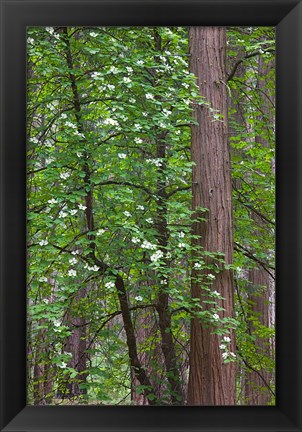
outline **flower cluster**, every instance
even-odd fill
[[[48,280],[45,276],[41,276],[43,277],[39,278],[39,282],[47,282]]]
[[[236,358],[236,354],[232,353],[234,352],[229,351],[228,345],[231,341],[231,338],[227,336],[224,336],[222,342],[219,346],[220,349],[225,351],[222,353],[222,357],[224,361],[229,360],[227,361],[232,361]]]
[[[156,166],[158,167],[162,166],[162,159],[158,158],[154,159],[146,159],[146,162]]]
[[[77,129],[77,126],[71,122],[67,121],[66,123],[65,121],[65,125],[73,129]]]
[[[68,216],[68,213],[63,211],[60,211],[59,213],[59,217],[62,218],[64,218]]]
[[[223,352],[222,355],[223,359],[225,360],[229,358],[229,357],[233,357],[235,360],[236,356],[233,352]]]
[[[143,249],[156,250],[157,248],[157,246],[156,245],[151,243],[148,241],[144,240],[141,246]]]
[[[55,199],[52,199],[48,200],[48,203],[51,204],[56,204],[57,202],[57,200]]]
[[[109,118],[107,118],[103,121],[104,125],[110,125],[114,126],[118,125],[118,122],[116,120]]]
[[[88,271],[93,271],[97,272],[99,269],[100,268],[96,265],[90,267],[87,263],[84,265],[84,268],[90,270]]]
[[[39,139],[37,137],[34,137],[30,138],[30,141],[34,144],[38,144],[39,143]]]
[[[61,174],[60,172],[60,178],[65,180],[70,177],[70,173],[66,172],[62,172]]]
[[[119,72],[118,68],[117,68],[114,66],[112,66],[109,70],[109,72],[114,73],[114,74]]]
[[[105,233],[105,229],[100,229],[96,232],[96,236],[99,236]]]
[[[158,250],[152,255],[151,255],[150,259],[152,262],[156,262],[162,258],[164,254],[163,251],[159,250]]]

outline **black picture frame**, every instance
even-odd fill
[[[135,1],[121,0],[102,1],[98,0],[0,0],[1,6],[1,182],[1,256],[0,260],[1,290],[0,308],[1,312],[0,429],[5,432],[30,431],[148,431],[256,431],[295,432],[302,431],[301,420],[301,363],[301,228],[302,165],[301,154],[301,27],[301,0],[139,0]],[[26,26],[55,26],[60,25],[119,25],[223,25],[276,26],[277,30],[277,180],[277,234],[276,238],[277,264],[277,293],[276,298],[277,326],[277,405],[269,407],[144,407],[49,406],[43,407],[26,406],[26,151],[25,123],[26,118]]]

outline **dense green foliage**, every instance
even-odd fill
[[[202,285],[212,296],[210,311],[196,310],[197,301],[190,296],[191,268],[202,269],[208,251],[198,250],[199,260],[192,259],[192,237],[190,129],[193,104],[207,104],[198,94],[195,78],[188,70],[188,41],[186,28],[149,28],[28,28],[28,105],[27,110],[28,166],[28,400],[30,404],[94,403],[107,404],[143,403],[143,397],[158,404],[169,404],[174,391],[173,380],[181,380],[180,385],[185,395],[189,363],[188,355],[191,317],[196,315],[221,336],[223,360],[238,362],[238,404],[246,404],[242,391],[245,374],[252,370],[274,372],[274,338],[273,305],[267,304],[272,318],[269,325],[263,325],[260,315],[254,311],[251,293],[261,296],[263,291],[270,289],[270,303],[274,302],[274,147],[274,67],[267,74],[262,71],[274,61],[274,31],[269,28],[228,28],[228,64],[230,79],[226,84],[229,95],[230,143],[232,147],[232,165],[235,242],[234,272],[236,291],[236,316],[219,319],[218,292],[211,292],[211,280],[220,269],[216,264],[211,265],[209,280]],[[127,305],[135,333],[138,356],[154,387],[147,389],[132,375],[129,359],[129,344],[121,304]],[[165,368],[165,357],[160,349],[164,332],[172,334],[179,374]],[[247,273],[256,267],[270,273],[270,287],[252,286]],[[158,304],[167,294],[170,323],[161,333],[158,318]],[[237,354],[227,351],[229,328],[236,330]],[[270,381],[257,390],[269,393],[273,404],[273,374]],[[117,283],[121,279],[126,293],[123,301]],[[211,106],[212,121],[223,121]],[[223,255],[214,254],[215,261],[223,263]],[[71,383],[79,384],[78,391],[71,390]],[[270,346],[269,355],[259,340]],[[85,367],[79,370],[82,357]]]

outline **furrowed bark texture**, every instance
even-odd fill
[[[190,69],[197,77],[200,93],[210,105],[213,111],[207,106],[194,105],[194,116],[200,126],[192,126],[191,148],[192,159],[196,164],[193,168],[193,210],[200,206],[209,210],[199,216],[206,216],[206,222],[194,222],[193,233],[201,237],[194,243],[208,251],[224,253],[226,263],[232,263],[233,257],[232,212],[230,159],[228,141],[226,77],[226,30],[222,27],[191,27],[189,31],[190,61]],[[199,318],[193,318],[191,324],[190,369],[188,391],[188,405],[235,405],[235,377],[236,369],[234,363],[224,364],[219,346],[221,338],[212,334],[213,328],[204,324]],[[219,313],[220,319],[224,316],[232,317],[234,308],[233,303],[233,276],[231,271],[223,269],[216,277],[210,287],[212,291],[217,290],[224,298],[220,305],[226,310]],[[204,310],[210,308],[204,301],[208,298],[206,291],[202,291],[202,283],[193,280],[197,273],[194,269],[192,285],[192,298],[199,298]],[[231,339],[230,350],[234,352],[235,341],[233,332],[231,332]],[[221,114],[223,118],[216,119],[213,114]],[[206,279],[206,273],[202,276]]]

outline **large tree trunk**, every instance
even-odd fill
[[[224,254],[225,262],[229,264],[233,262],[232,205],[230,159],[228,143],[227,104],[225,61],[226,63],[226,30],[222,27],[191,27],[189,31],[190,59],[190,69],[197,77],[200,93],[215,112],[211,111],[208,106],[195,106],[194,114],[199,126],[193,126],[191,142],[192,159],[195,163],[193,170],[193,210],[200,206],[208,209],[206,216],[206,222],[195,222],[193,226],[193,234],[199,236],[194,245],[202,247],[205,251],[220,252]],[[198,318],[193,318],[191,324],[190,368],[188,391],[188,404],[195,405],[235,405],[235,380],[236,368],[233,362],[227,364],[223,362],[221,350],[219,348],[220,340],[218,336],[213,334],[213,328],[207,325]],[[221,304],[225,311],[219,313],[220,319],[224,316],[233,317],[233,276],[230,270],[223,269],[216,277],[210,288],[219,292],[224,298]],[[202,290],[202,283],[194,280],[197,275],[197,271],[193,269],[192,278],[192,298],[199,298],[205,311],[209,306],[205,302],[208,298],[207,292]],[[231,334],[230,350],[234,351],[235,344],[233,331]],[[214,117],[215,113],[224,116],[221,118]]]

